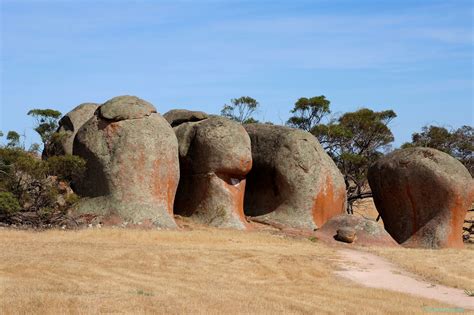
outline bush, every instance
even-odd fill
[[[51,157],[46,161],[49,175],[58,176],[58,179],[64,180],[69,182],[73,180],[81,177],[84,173],[86,166],[85,160],[77,156],[71,155],[65,155],[61,156],[55,156]]]
[[[18,211],[31,213],[27,217],[16,223],[34,225],[41,225],[45,222],[51,223],[52,218],[57,218],[59,214],[64,214],[65,210],[78,200],[78,196],[74,194],[66,196],[59,196],[63,193],[70,194],[67,190],[60,188],[63,182],[69,183],[73,180],[82,176],[85,170],[86,162],[80,157],[69,155],[52,157],[47,160],[42,160],[36,155],[19,148],[7,147],[0,147],[0,191],[3,191],[0,211],[5,222],[13,222],[11,214]],[[32,218],[31,212],[37,214]]]
[[[0,192],[0,215],[10,215],[15,213],[18,212],[21,208],[17,198],[11,193],[9,192]]]

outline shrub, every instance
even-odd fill
[[[11,193],[9,192],[0,192],[0,215],[10,215],[15,213],[18,212],[21,208],[17,198]]]
[[[84,173],[86,166],[85,160],[77,156],[71,155],[65,155],[61,156],[55,156],[51,157],[46,161],[49,175],[58,176],[58,179],[64,180],[69,182],[73,180],[81,177]]]
[[[73,194],[68,197],[65,203],[58,202],[60,181],[64,181],[70,183],[73,179],[78,178],[84,173],[86,162],[80,157],[69,155],[52,157],[47,160],[42,160],[37,156],[26,151],[20,148],[2,147],[0,150],[0,191],[4,191],[8,192],[8,199],[3,200],[5,204],[0,211],[8,217],[14,211],[35,212],[41,220],[46,222],[58,213],[62,213],[66,209],[78,200],[78,196]]]

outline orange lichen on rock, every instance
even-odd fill
[[[464,244],[461,237],[459,237],[459,231],[462,231],[464,220],[466,215],[466,211],[471,205],[474,200],[474,186],[468,198],[463,198],[460,193],[454,195],[454,202],[453,207],[449,210],[450,214],[449,231],[447,238],[447,244],[443,247],[463,248]]]
[[[332,178],[330,176],[326,176],[324,183],[325,183],[320,189],[319,193],[315,197],[312,209],[312,213],[314,221],[317,226],[321,226],[331,218],[337,215],[340,215],[344,210],[345,200],[346,196],[346,192],[344,187],[334,187]]]
[[[246,180],[242,179],[237,184],[233,185],[232,183],[230,184],[224,181],[222,184],[225,185],[225,189],[227,189],[232,196],[231,200],[232,200],[231,212],[236,216],[240,218],[240,221],[244,223],[245,227],[248,228],[249,226],[246,219],[244,212],[244,196],[245,192]]]

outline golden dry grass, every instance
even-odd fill
[[[354,214],[375,220],[377,218],[378,214],[374,203],[373,198],[363,198],[365,199],[360,199],[355,201],[353,205],[353,208]],[[379,222],[383,224],[381,219]]]
[[[421,276],[425,279],[433,282],[457,288],[464,289],[474,290],[474,245],[470,244],[463,249],[443,249],[437,250],[421,249],[399,248],[371,248],[370,251],[384,257],[405,269]]]
[[[303,239],[291,239],[265,232],[244,232],[212,229],[185,231],[148,231],[113,229],[90,230],[76,231],[55,231],[37,232],[0,230],[0,314],[121,313],[217,313],[221,314],[256,313],[281,313],[292,314],[337,313],[362,314],[383,313],[400,314],[423,313],[424,307],[442,307],[441,303],[393,292],[362,287],[332,275],[337,254],[334,249]]]

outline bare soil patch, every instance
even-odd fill
[[[451,304],[463,309],[474,310],[474,298],[470,297],[462,290],[440,285],[433,284],[419,279],[414,275],[407,272],[395,265],[382,258],[370,253],[357,250],[345,249],[338,252],[344,259],[340,266],[345,269],[337,272],[337,274],[363,285],[370,287],[377,288],[386,289],[432,299]]]

